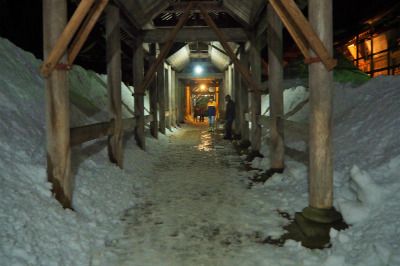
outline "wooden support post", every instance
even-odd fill
[[[56,41],[52,42],[53,46],[45,53],[49,55],[45,59],[43,64],[41,67],[41,73],[44,77],[48,77],[60,61],[67,49],[68,45],[81,24],[86,15],[87,15],[95,0],[82,0],[78,6],[72,17],[66,26],[64,25],[65,28],[61,29],[62,33],[58,34],[58,38]],[[67,62],[65,59],[64,61],[65,65]]]
[[[371,46],[370,63],[370,69],[371,77],[374,77],[375,68],[374,63],[374,48],[373,37],[373,33],[371,29],[370,39],[371,45],[369,46]]]
[[[150,113],[153,117],[152,123],[151,121],[150,124],[150,131],[152,136],[157,139],[158,137],[158,107],[157,102],[158,104],[157,91],[157,85],[156,80],[153,80],[149,87],[150,107]],[[155,62],[156,50],[155,44],[151,44],[150,46],[150,50],[151,56],[150,63]]]
[[[72,65],[76,58],[83,45],[86,41],[90,33],[94,27],[100,16],[107,5],[109,1],[110,0],[99,0],[92,9],[85,20],[81,28],[77,34],[77,35],[72,43],[70,48],[68,52],[68,65]]]
[[[239,107],[240,105],[240,117],[239,115],[240,123],[241,145],[243,146],[247,146],[250,142],[249,124],[245,117],[249,112],[249,93],[247,87],[247,83],[245,83],[244,79],[241,79],[240,88]],[[244,45],[240,45],[240,61],[243,66],[247,69],[248,69],[249,60],[248,59],[248,54],[245,52]]]
[[[227,38],[221,30],[219,29],[202,5],[199,5],[199,8],[202,14],[204,19],[209,27],[214,31],[218,38],[221,44],[230,58],[233,62],[240,72],[242,76],[253,90],[261,90],[258,83],[254,80],[248,70],[243,67],[240,63],[232,49],[229,45],[227,41]]]
[[[240,128],[241,121],[240,120],[240,102],[239,104],[240,99],[241,81],[240,73],[235,66],[234,71],[234,84],[232,92],[232,98],[234,99],[235,105],[235,112],[234,129],[235,135],[239,136],[241,135]]]
[[[332,151],[332,145],[331,141],[332,135],[332,110],[333,88],[333,72],[326,69],[322,63],[314,63],[309,66],[310,109],[311,107],[310,126],[310,151],[309,182],[310,190],[309,205],[314,208],[323,209],[330,209],[333,205],[333,174]],[[333,52],[332,12],[332,0],[309,0],[309,18],[312,26],[328,50],[331,56]]]
[[[191,89],[189,84],[187,84],[185,88],[185,117],[190,119],[192,111],[191,110]]]
[[[177,78],[178,88],[178,123],[184,123],[185,111],[185,86],[182,81]]]
[[[168,115],[166,121],[166,126],[171,132],[172,128],[172,121],[171,102],[171,74],[172,70],[170,65],[168,65],[166,71],[165,75],[166,79],[165,95],[166,105],[166,109],[168,113]]]
[[[356,38],[356,59],[355,57],[356,61],[356,66],[358,70],[359,68],[359,36],[357,33]]]
[[[144,96],[145,92],[141,89],[140,85],[143,81],[144,73],[144,52],[141,41],[138,40],[134,49],[133,56],[133,69],[134,91],[134,103],[136,123],[135,130],[135,138],[137,143],[139,147],[145,150],[146,147],[145,142],[145,133],[144,129],[145,125],[144,114]]]
[[[218,83],[216,85],[215,96],[215,100],[214,98],[216,105],[216,117],[215,115],[216,120],[218,120],[220,119],[221,111],[221,106],[220,101],[221,97],[221,93],[223,90],[221,89],[221,85],[222,84]],[[226,81],[224,81],[223,84],[224,85]]]
[[[163,134],[167,133],[166,132],[166,120],[165,113],[166,109],[165,104],[165,84],[164,69],[164,65],[163,63],[159,65],[157,72],[157,92],[159,111],[159,131]]]
[[[71,208],[73,185],[71,174],[71,157],[70,140],[69,107],[69,98],[67,76],[66,71],[60,69],[52,72],[45,81],[46,101],[46,122],[47,144],[47,176],[49,181],[52,185],[52,190],[57,200],[61,203],[64,208]],[[66,0],[43,0],[43,28],[44,58],[48,60],[49,54],[63,30],[67,21],[67,4]],[[61,62],[66,63],[66,55],[60,54]]]
[[[108,152],[110,161],[117,164],[121,169],[123,166],[123,150],[122,146],[123,136],[122,111],[121,88],[122,75],[121,68],[121,48],[120,25],[120,13],[118,7],[111,5],[106,9],[106,41],[107,73],[108,77],[107,81],[109,101],[109,107],[111,119],[114,120],[114,126],[113,131],[108,140]]]
[[[270,126],[270,134],[271,140],[270,144],[271,162],[271,170],[279,172],[283,171],[284,165],[284,130],[283,87],[283,43],[282,34],[283,30],[282,23],[270,4],[269,4],[267,8],[268,34],[268,67],[269,78],[270,114],[271,121]]]
[[[171,104],[171,115],[172,113],[171,120],[171,125],[176,128],[177,126],[177,119],[176,100],[176,81],[175,76],[176,78],[175,72],[171,67],[171,92],[170,96]]]
[[[251,95],[251,140],[252,156],[260,156],[261,140],[261,133],[262,135],[260,122],[261,110],[261,90],[254,90]],[[258,49],[255,36],[253,34],[250,51],[251,61],[251,66],[252,76],[259,85],[261,82],[261,59],[259,49]]]

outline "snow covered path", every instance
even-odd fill
[[[262,200],[254,198],[253,192],[247,189],[245,180],[238,170],[240,166],[240,160],[229,141],[219,140],[220,136],[207,132],[205,128],[187,127],[171,137],[168,152],[164,154],[156,166],[157,173],[142,205],[127,211],[124,218],[128,224],[122,236],[110,241],[108,250],[103,255],[103,261],[98,265],[254,265],[245,263],[249,258],[250,254],[239,254],[244,248],[265,247],[255,242],[262,236],[258,230],[269,226],[261,219],[254,219],[255,214],[261,218],[266,210]],[[242,258],[234,263],[234,258],[238,255]]]

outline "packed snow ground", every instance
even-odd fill
[[[295,241],[287,241],[283,247],[258,244],[259,240],[267,236],[278,237],[283,233],[282,227],[287,221],[277,214],[278,209],[292,214],[307,206],[307,165],[287,156],[285,173],[274,175],[266,184],[247,189],[247,177],[252,173],[241,171],[239,160],[227,142],[213,142],[211,134],[186,127],[155,140],[147,137],[148,151],[144,152],[137,148],[132,138],[128,136],[125,145],[125,169],[121,170],[108,162],[105,139],[85,144],[73,150],[73,166],[75,182],[74,203],[75,212],[64,210],[52,196],[45,169],[44,88],[43,81],[38,74],[39,61],[6,40],[0,39],[0,195],[0,265],[233,265],[300,265],[351,266],[400,265],[400,182],[398,176],[400,169],[400,139],[397,135],[400,127],[400,77],[378,77],[356,88],[348,84],[337,84],[335,90],[334,142],[335,158],[335,204],[351,227],[342,232],[332,231],[332,249],[308,250]],[[71,125],[78,125],[108,120],[105,78],[76,67],[71,76]],[[287,111],[307,97],[307,89],[301,87],[285,91]],[[130,116],[133,109],[129,88],[123,85],[124,117]],[[302,126],[307,120],[308,104],[291,119]],[[268,168],[268,146],[264,145],[262,151],[267,157],[262,160],[254,160],[254,165],[264,169]],[[304,137],[287,145],[306,155]]]

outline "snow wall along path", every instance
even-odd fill
[[[379,76],[357,87],[349,83],[343,84],[339,83],[335,83],[334,97],[334,114],[333,118],[334,128],[333,140],[335,149],[334,153],[335,157],[335,165],[336,169],[344,169],[349,170],[354,163],[365,169],[374,168],[390,160],[393,155],[400,154],[400,138],[397,136],[400,131],[400,100],[400,76]],[[298,86],[285,90],[284,95],[285,113],[289,112],[299,104],[309,97],[308,87]],[[307,124],[310,112],[309,102],[304,107],[287,119],[300,123]],[[263,111],[269,107],[269,98],[264,96],[263,103]]]
[[[0,37],[0,192],[0,265],[90,265],[90,253],[103,245],[106,232],[118,222],[115,218],[122,210],[132,206],[133,200],[132,174],[127,174],[108,163],[105,142],[101,143],[97,151],[87,151],[95,156],[88,159],[78,154],[73,157],[74,173],[76,180],[76,188],[74,192],[74,206],[79,214],[63,209],[51,195],[51,185],[46,181],[45,130],[45,104],[44,81],[39,74],[40,61],[31,54],[20,49],[7,40]],[[75,65],[69,73],[71,111],[71,127],[76,126],[107,121],[109,120],[107,95],[106,77],[84,69]],[[132,89],[122,84],[123,118],[133,117],[133,104]],[[147,157],[140,151],[134,150],[142,159]],[[80,148],[94,149],[85,144]],[[141,186],[138,180],[136,186]],[[134,144],[130,148],[135,149]]]

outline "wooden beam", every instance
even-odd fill
[[[69,124],[70,119],[68,79],[66,70],[58,69],[50,73],[45,81],[46,109],[46,131],[47,165],[47,176],[49,181],[52,185],[52,190],[57,200],[61,203],[64,208],[71,208],[73,186],[71,174],[71,157]],[[46,59],[56,43],[67,22],[67,0],[43,0],[43,46],[44,56]],[[61,62],[66,64],[66,56],[64,56],[65,50],[60,55]]]
[[[270,149],[271,169],[274,171],[281,172],[284,168],[284,155],[285,151],[284,142],[284,114],[283,91],[283,29],[282,24],[278,16],[270,4],[267,7],[268,35],[267,33],[268,41],[268,63],[270,106],[270,115],[271,119],[270,128]]]
[[[138,86],[138,91],[143,92],[144,92],[150,83],[158,67],[164,60],[168,54],[170,50],[171,49],[175,39],[178,32],[183,26],[189,17],[190,13],[189,11],[193,5],[190,1],[185,11],[181,16],[176,26],[170,33],[168,36],[167,41],[163,46],[161,50],[159,55],[156,60],[151,66],[147,72],[142,83]]]
[[[204,42],[219,41],[218,37],[212,29],[206,28],[192,28],[188,27],[186,28],[182,28],[177,34],[175,40],[177,42],[186,42],[195,41]],[[160,43],[165,43],[168,39],[168,35],[171,31],[171,29],[163,28],[156,28],[158,29],[145,30],[143,38],[144,42],[151,43],[157,42]],[[241,28],[224,28],[220,29],[224,34],[227,40],[231,42],[244,42],[248,40],[245,30]]]
[[[206,10],[200,5],[200,9],[204,19],[209,27],[215,32],[218,37],[219,41],[235,65],[242,76],[253,90],[262,90],[259,88],[259,84],[252,79],[251,75],[248,70],[243,67],[240,63],[232,49],[229,45],[226,37],[222,31],[218,28],[212,19],[208,14]]]
[[[308,59],[309,51],[304,51],[304,47],[310,47],[316,54],[321,60],[327,69],[331,70],[337,65],[337,61],[330,56],[326,48],[319,37],[318,37],[313,28],[307,20],[297,5],[293,0],[270,0],[271,4],[284,23],[287,28],[287,26],[284,20],[290,21],[292,22],[287,25],[292,28],[289,32],[294,34],[293,38],[299,40],[295,42],[297,43],[299,41],[304,42],[299,47],[306,59]],[[276,6],[280,6],[280,8],[275,8]]]
[[[223,74],[221,73],[208,73],[204,74],[204,77],[199,77],[192,73],[177,73],[177,78],[179,79],[183,79],[200,80],[198,81],[204,80],[217,79],[221,79],[223,78]]]
[[[105,122],[88,125],[83,126],[79,127],[75,127],[70,129],[70,144],[71,146],[75,146],[91,140],[98,139],[102,137],[111,135],[113,131],[113,121],[109,122]]]
[[[107,122],[102,122],[83,126],[75,127],[70,129],[70,143],[71,147],[74,146],[79,145],[88,141],[89,141],[112,135],[114,128],[114,120]],[[133,130],[136,125],[136,121],[135,116],[131,118],[127,118],[122,120],[123,126],[123,131]],[[150,123],[153,118],[150,114],[144,117],[145,123]]]
[[[72,65],[87,39],[105,8],[110,0],[100,0],[96,2],[96,3],[89,13],[71,45],[68,52],[68,65]]]
[[[213,1],[191,1],[193,4],[191,11],[199,11],[198,5],[200,4],[204,6],[207,10],[211,11],[220,12],[228,12],[226,7],[224,6],[220,3]],[[164,12],[179,11],[184,11],[187,6],[186,2],[184,2],[178,1],[180,2],[172,3],[171,6],[174,9],[172,10],[168,10]]]
[[[118,7],[111,5],[106,9],[106,46],[107,68],[107,74],[108,78],[107,80],[109,103],[110,116],[114,123],[113,131],[108,141],[108,152],[110,161],[117,164],[121,169],[123,166],[123,149],[122,145],[123,137],[122,110],[121,85],[122,80],[121,79],[121,50],[120,27],[120,11]]]
[[[62,57],[65,53],[67,49],[68,45],[81,24],[86,15],[87,15],[95,0],[82,0],[78,6],[72,17],[68,23],[65,27],[63,31],[53,47],[55,47],[51,51],[41,67],[41,74],[47,78],[54,69]]]

